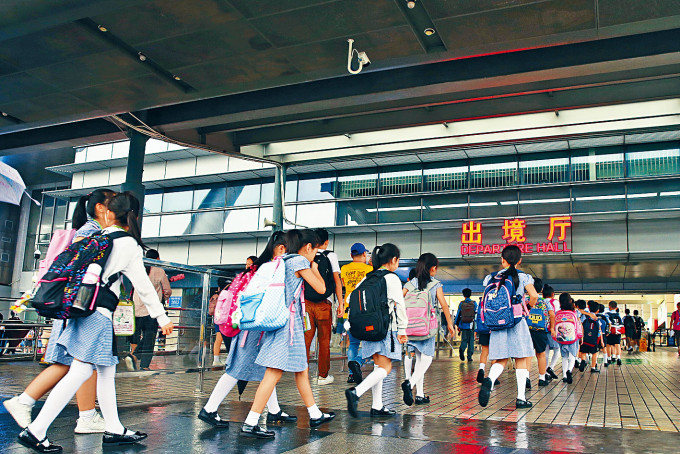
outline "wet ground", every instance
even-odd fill
[[[249,408],[257,384],[250,384],[239,401],[235,390],[220,408],[221,416],[233,422],[228,430],[214,430],[195,418],[221,372],[207,372],[203,392],[196,392],[197,373],[122,373],[117,379],[121,419],[129,428],[150,433],[146,443],[119,452],[249,452],[354,453],[358,452],[421,453],[520,453],[539,452],[680,453],[680,361],[672,350],[624,356],[624,365],[610,367],[598,375],[576,372],[574,384],[556,383],[537,390],[535,364],[532,373],[534,388],[526,393],[535,406],[530,410],[514,410],[516,387],[512,370],[502,374],[500,386],[493,393],[488,407],[482,408],[476,402],[478,386],[474,380],[478,364],[447,359],[434,362],[426,378],[426,393],[431,397],[431,405],[407,407],[402,403],[398,384],[402,381],[403,371],[396,367],[385,383],[385,404],[400,414],[391,418],[369,418],[370,392],[360,402],[361,418],[352,420],[344,409],[345,373],[339,371],[340,363],[333,363],[331,372],[337,378],[333,385],[318,386],[312,383],[318,406],[338,412],[337,420],[316,430],[309,429],[307,415],[290,376],[284,375],[278,393],[282,408],[299,416],[298,425],[274,426],[277,436],[273,442],[239,438],[238,429]],[[101,435],[73,435],[77,410],[70,405],[57,420],[49,433],[51,441],[64,445],[66,452],[101,452]],[[21,390],[41,368],[33,363],[0,363],[0,396],[9,396]],[[19,429],[0,406],[0,452],[18,453],[27,451],[13,440]]]

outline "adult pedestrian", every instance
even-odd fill
[[[474,322],[478,309],[478,305],[471,298],[472,290],[466,287],[462,292],[464,299],[459,304],[455,319],[455,325],[461,337],[461,343],[459,349],[459,356],[462,362],[465,360],[465,353],[467,349],[467,358],[468,362],[473,362],[474,346]]]
[[[678,356],[680,356],[680,301],[677,304],[677,310],[674,311],[671,316],[671,327],[674,333],[675,346],[677,347],[678,351]]]

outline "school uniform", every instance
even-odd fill
[[[267,368],[254,362],[261,350],[263,334],[258,331],[241,331],[238,335],[233,338],[232,345],[227,358],[225,368],[225,373],[238,380],[249,381],[261,381]]]
[[[416,350],[425,355],[431,356],[435,356],[435,345],[436,337],[434,336],[430,338],[422,340],[409,340],[407,344],[407,348],[409,352],[415,352]],[[443,287],[440,281],[433,278],[431,280],[434,284],[430,290],[430,297],[435,309],[438,305],[437,294],[437,289]],[[414,288],[418,289],[418,279],[414,278],[409,282]]]

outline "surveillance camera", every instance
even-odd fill
[[[34,259],[37,260],[41,258],[41,251],[38,249],[37,248],[34,252]]]
[[[358,52],[358,60],[363,66],[367,66],[370,65],[371,62],[366,53],[366,52],[361,51],[363,52]]]

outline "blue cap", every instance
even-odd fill
[[[354,243],[351,247],[351,255],[355,256],[356,255],[360,255],[368,251],[362,243]]]

